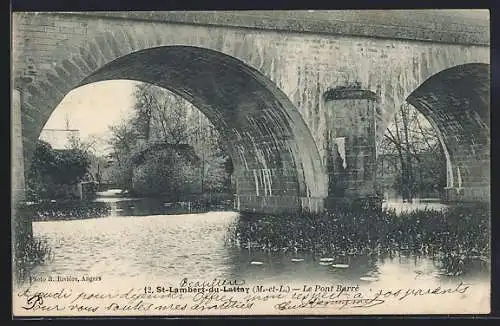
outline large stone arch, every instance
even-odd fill
[[[142,37],[135,37],[119,29],[113,33],[107,32],[72,49],[65,58],[55,62],[51,68],[41,72],[31,84],[23,88],[22,118],[25,165],[29,165],[35,142],[40,132],[51,113],[69,91],[82,85],[103,80],[120,79],[130,79],[151,83],[168,89],[190,101],[202,111],[224,135],[230,144],[238,187],[237,207],[242,210],[278,212],[302,209],[320,210],[325,195],[324,172],[317,148],[308,128],[297,110],[284,94],[263,74],[238,59],[220,52],[205,48],[181,45],[175,46],[154,46],[164,42],[153,33],[147,33]]]
[[[407,101],[420,111],[436,129],[444,149],[447,162],[448,190],[448,198],[452,200],[477,201],[488,201],[490,196],[490,65],[482,63],[469,63],[445,69],[427,79],[408,96]]]

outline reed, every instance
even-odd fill
[[[34,237],[32,237],[22,245],[18,245],[14,254],[14,269],[17,281],[22,281],[29,275],[31,270],[37,265],[49,263],[53,260],[53,253],[46,239]]]
[[[362,212],[348,211],[326,212],[317,214],[309,213],[275,216],[255,214],[242,216],[228,227],[227,245],[244,249],[266,252],[285,252],[306,253],[320,256],[353,255],[391,255],[406,251],[415,255],[472,257],[474,256],[489,257],[490,251],[490,215],[489,208],[484,206],[467,206],[463,205],[441,210],[425,210],[397,213],[393,210],[383,210],[379,212]]]

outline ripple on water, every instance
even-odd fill
[[[55,257],[52,262],[37,267],[37,272],[57,275],[79,271],[102,275],[110,278],[127,276],[148,277],[152,279],[161,279],[187,277],[192,278],[241,277],[251,281],[256,280],[281,281],[285,279],[306,283],[315,280],[329,282],[348,280],[356,283],[369,276],[374,283],[393,285],[398,281],[410,284],[415,283],[415,277],[425,277],[431,281],[437,279],[439,268],[429,259],[412,260],[407,258],[389,259],[373,261],[365,257],[337,258],[325,257],[321,262],[306,255],[302,256],[278,254],[274,256],[231,249],[224,245],[228,224],[236,220],[238,214],[230,212],[215,212],[202,214],[141,216],[118,216],[111,218],[65,221],[33,222],[34,235],[46,238]],[[327,266],[320,266],[319,262],[333,264],[346,264],[349,268],[335,268]],[[250,262],[262,262],[260,266]],[[486,277],[483,282],[490,282]]]
[[[166,273],[175,276],[190,274],[194,276],[220,270],[215,265],[223,265],[227,257],[221,254],[224,250],[222,240],[226,229],[226,225],[236,217],[236,213],[209,213],[203,214],[181,215],[101,218],[75,221],[34,222],[34,235],[45,236],[55,255],[54,260],[49,264],[37,267],[40,272],[59,273],[73,269],[78,265],[78,270],[98,272],[100,268],[103,274],[111,276],[138,275],[142,273],[154,273],[164,277]]]

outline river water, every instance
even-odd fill
[[[432,284],[454,284],[458,282],[466,282],[482,288],[483,294],[489,295],[489,267],[480,262],[459,276],[446,275],[438,262],[429,257],[415,257],[400,255],[390,258],[367,256],[345,257],[334,263],[346,265],[341,268],[333,268],[319,261],[320,257],[283,253],[265,254],[228,246],[226,241],[230,225],[239,218],[238,213],[228,211],[167,215],[148,211],[145,204],[137,212],[138,201],[109,198],[99,198],[111,205],[111,216],[78,220],[45,221],[33,223],[33,232],[36,237],[46,240],[52,252],[52,258],[49,262],[35,267],[31,274],[38,275],[99,275],[108,279],[133,278],[149,280],[210,279],[216,278],[243,279],[248,282],[281,283],[287,281],[294,283],[321,282],[331,284],[364,284],[368,282],[388,286],[426,281]],[[135,208],[134,215],[129,215]]]

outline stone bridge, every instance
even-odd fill
[[[187,99],[206,115],[224,136],[230,147],[237,187],[235,206],[238,210],[276,213],[303,210],[317,211],[335,204],[338,198],[363,198],[375,195],[376,143],[383,135],[396,109],[406,100],[421,111],[439,131],[448,164],[448,189],[457,200],[488,201],[490,189],[490,94],[489,12],[485,11],[415,11],[244,12],[167,12],[13,13],[13,66],[13,189],[15,198],[22,199],[24,169],[29,165],[36,140],[50,115],[68,92],[82,85],[105,80],[126,79],[146,82],[163,87]]]

